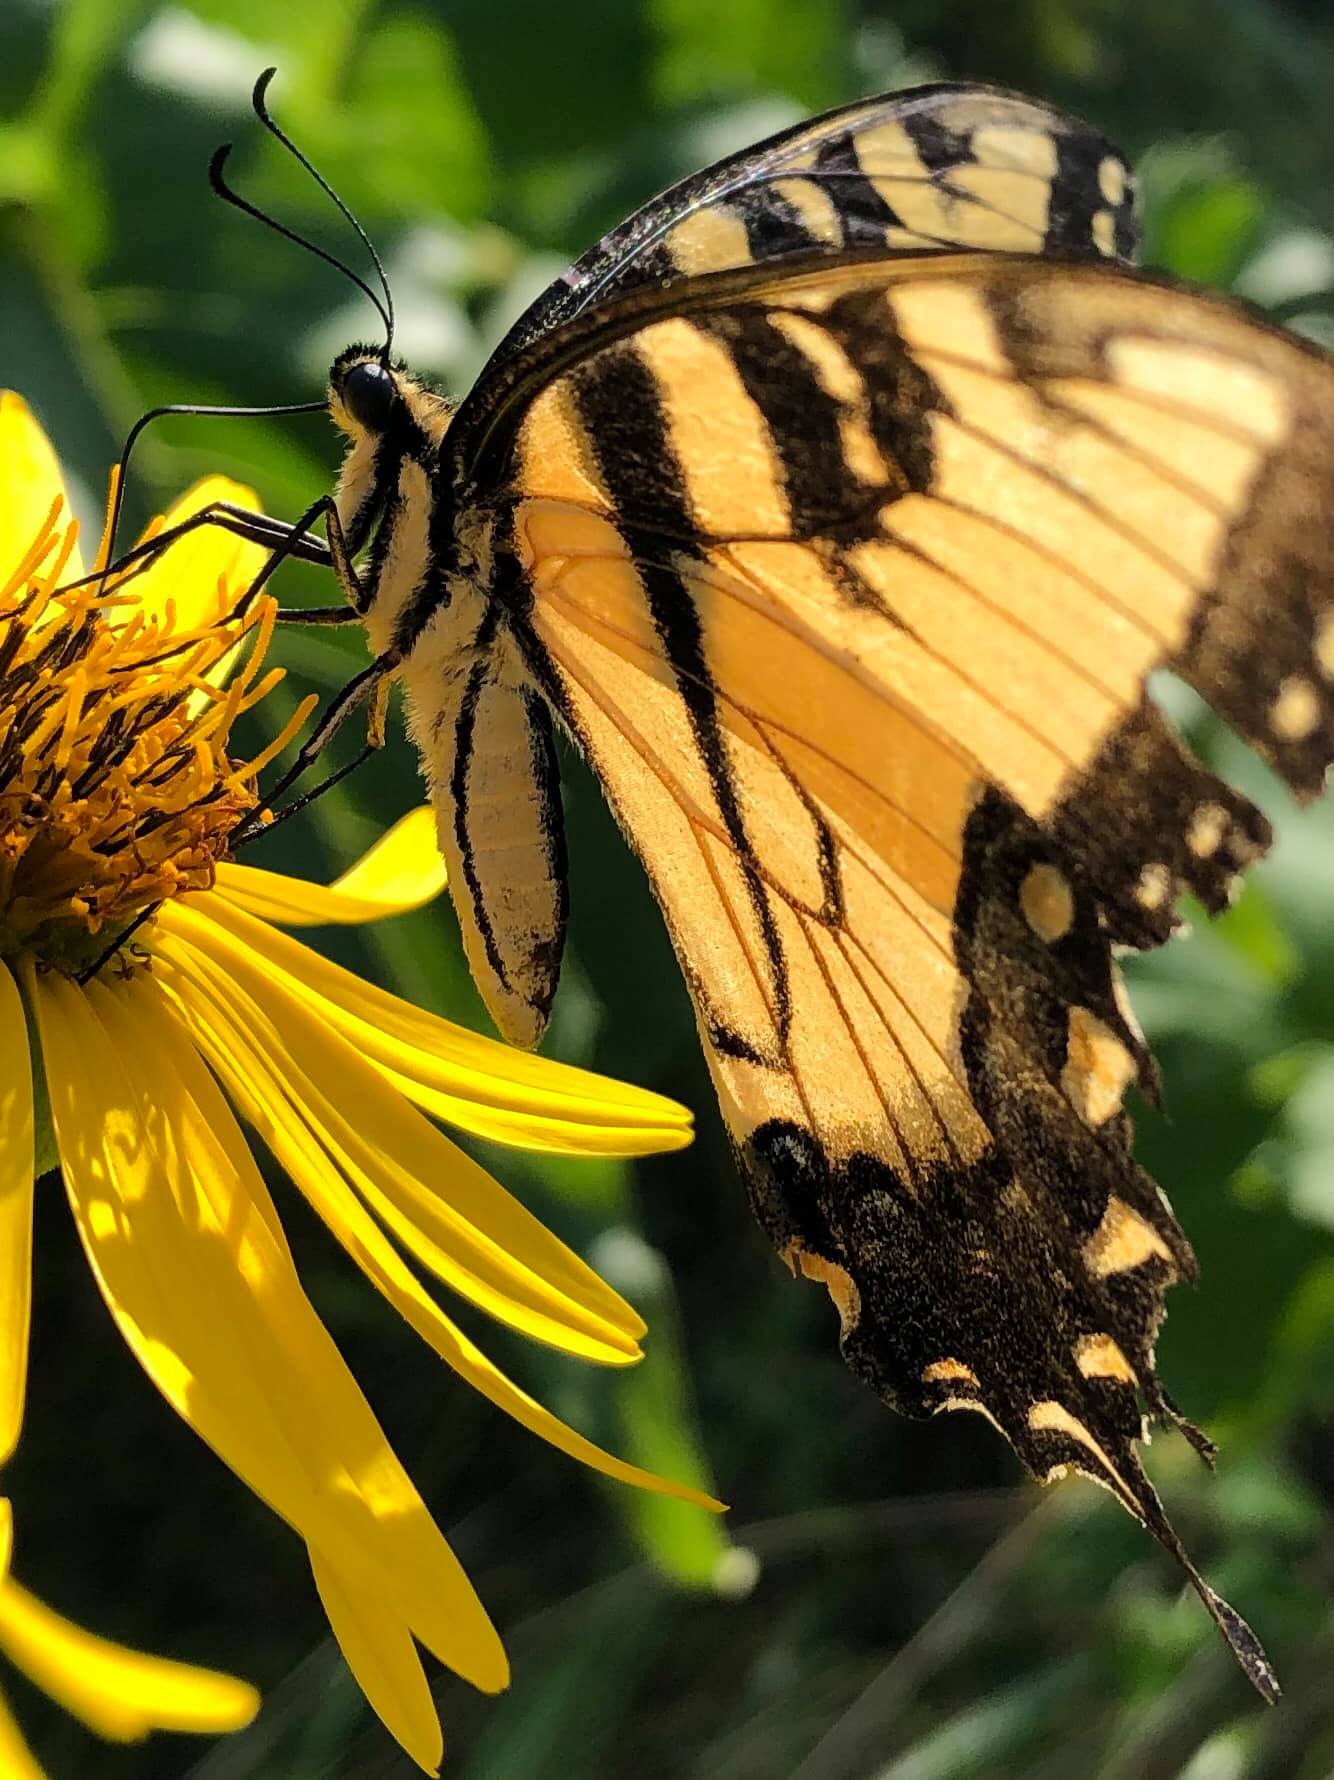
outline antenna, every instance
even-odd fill
[[[232,147],[231,143],[218,148],[209,166],[209,182],[215,193],[225,201],[337,269],[362,291],[376,308],[384,324],[386,337],[381,357],[386,364],[391,354],[394,330],[394,311],[392,294],[382,261],[372,241],[352,211],[314,164],[277,123],[267,107],[266,93],[277,71],[271,66],[259,76],[252,93],[252,106],[261,124],[293,157],[334,204],[370,255],[384,295],[378,297],[368,284],[343,261],[241,197],[223,178],[223,169]]]

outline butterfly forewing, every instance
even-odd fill
[[[1328,359],[1222,303],[1099,267],[977,255],[906,261],[879,256],[697,280],[556,338],[541,393],[490,418],[485,456],[500,547],[515,564],[510,621],[537,679],[593,763],[663,905],[759,1218],[789,1263],[830,1286],[848,1359],[886,1398],[912,1413],[970,1407],[991,1417],[1039,1476],[1072,1464],[1103,1482],[1181,1556],[1136,1456],[1143,1409],[1170,1415],[1152,1359],[1165,1288],[1194,1269],[1189,1248],[1157,1187],[1133,1161],[1125,1088],[1154,1089],[1152,1065],[1120,991],[1111,944],[1162,939],[1183,887],[1216,905],[1269,837],[1260,812],[1193,760],[1144,699],[1147,675],[1165,665],[1193,681],[1301,793],[1316,788],[1330,759],[1334,571],[1323,512],[1334,473],[1334,372]],[[1199,1586],[1262,1687],[1270,1681],[1240,1622]]]
[[[502,344],[493,363],[503,362],[535,336],[630,291],[734,267],[859,248],[914,252],[942,248],[971,248],[1135,259],[1138,242],[1134,179],[1124,157],[1100,132],[1045,103],[997,89],[941,84],[867,100],[797,126],[675,185],[604,237],[529,308]]]
[[[614,314],[630,297],[707,273],[810,255],[841,256],[850,248],[907,252],[962,246],[1133,258],[1138,243],[1134,180],[1124,158],[1100,132],[1042,102],[987,87],[939,85],[871,99],[804,123],[689,178],[644,207],[578,261],[512,328],[451,428],[452,456],[466,464],[529,362],[523,347],[573,317],[601,307]],[[545,1022],[559,962],[565,891],[553,779],[544,773],[537,793],[514,798],[532,816],[518,851],[502,798],[454,795],[478,777],[464,768],[483,760],[495,785],[529,773],[528,722],[512,690],[487,692],[506,677],[507,639],[479,616],[468,678],[417,666],[422,678],[451,691],[423,746],[430,778],[444,793],[441,839],[475,976],[497,1024],[515,1042],[535,1043]],[[765,475],[746,474],[746,466],[762,464],[748,395],[760,403],[768,438],[783,450],[786,506],[768,514],[773,525],[797,524],[814,538],[857,490],[846,478],[876,454],[851,417],[832,414],[824,385],[847,370],[799,318],[753,316],[720,340],[707,368],[714,379],[707,408],[715,422],[739,429],[730,515],[743,530],[764,518]],[[424,621],[436,596],[428,585],[406,628]],[[625,429],[615,414],[599,428],[612,450]],[[457,757],[456,737],[466,734],[469,754]],[[461,635],[457,611],[448,630]]]

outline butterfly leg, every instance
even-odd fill
[[[279,821],[309,803],[369,757],[374,748],[382,745],[384,734],[384,708],[392,675],[400,665],[400,653],[391,649],[375,659],[341,687],[326,706],[315,729],[299,749],[290,766],[236,832],[233,847],[245,845],[273,825],[262,818],[315,762],[354,711],[370,703],[369,742],[354,761],[343,767],[313,791],[276,813]]]
[[[123,553],[105,568],[92,571],[63,585],[61,591],[96,583],[136,565],[146,567],[171,544],[204,526],[214,526],[242,539],[273,549],[288,545],[285,553],[322,566],[330,566],[330,551],[319,538],[306,535],[293,542],[297,526],[227,502],[216,502]]]
[[[146,569],[172,544],[204,526],[212,526],[272,550],[273,556],[246,596],[252,598],[282,562],[290,557],[324,567],[332,567],[350,603],[331,607],[282,609],[277,616],[282,623],[327,626],[360,621],[360,613],[352,602],[352,589],[360,590],[359,578],[351,564],[332,500],[325,495],[293,524],[226,502],[213,503],[181,522],[123,553],[113,564],[64,584],[66,589],[93,584],[131,568]],[[337,537],[336,545],[326,543],[310,531],[314,522],[323,515]]]

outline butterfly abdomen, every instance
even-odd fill
[[[436,816],[438,837],[472,975],[504,1038],[530,1048],[544,1031],[557,984],[567,917],[566,859],[557,762],[549,710],[525,673],[496,605],[478,582],[460,578],[421,633],[404,667],[410,726],[420,750]]]

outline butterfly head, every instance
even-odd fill
[[[395,440],[417,457],[426,456],[442,437],[452,412],[452,403],[410,372],[401,359],[386,356],[383,348],[354,343],[337,356],[330,369],[327,396],[330,417],[352,445],[374,448],[386,439]]]
[[[385,362],[382,357],[364,346],[353,346],[340,354],[331,367],[328,393],[330,413],[339,429],[353,438],[367,434],[381,436],[388,430],[402,401],[398,381],[402,366]]]

